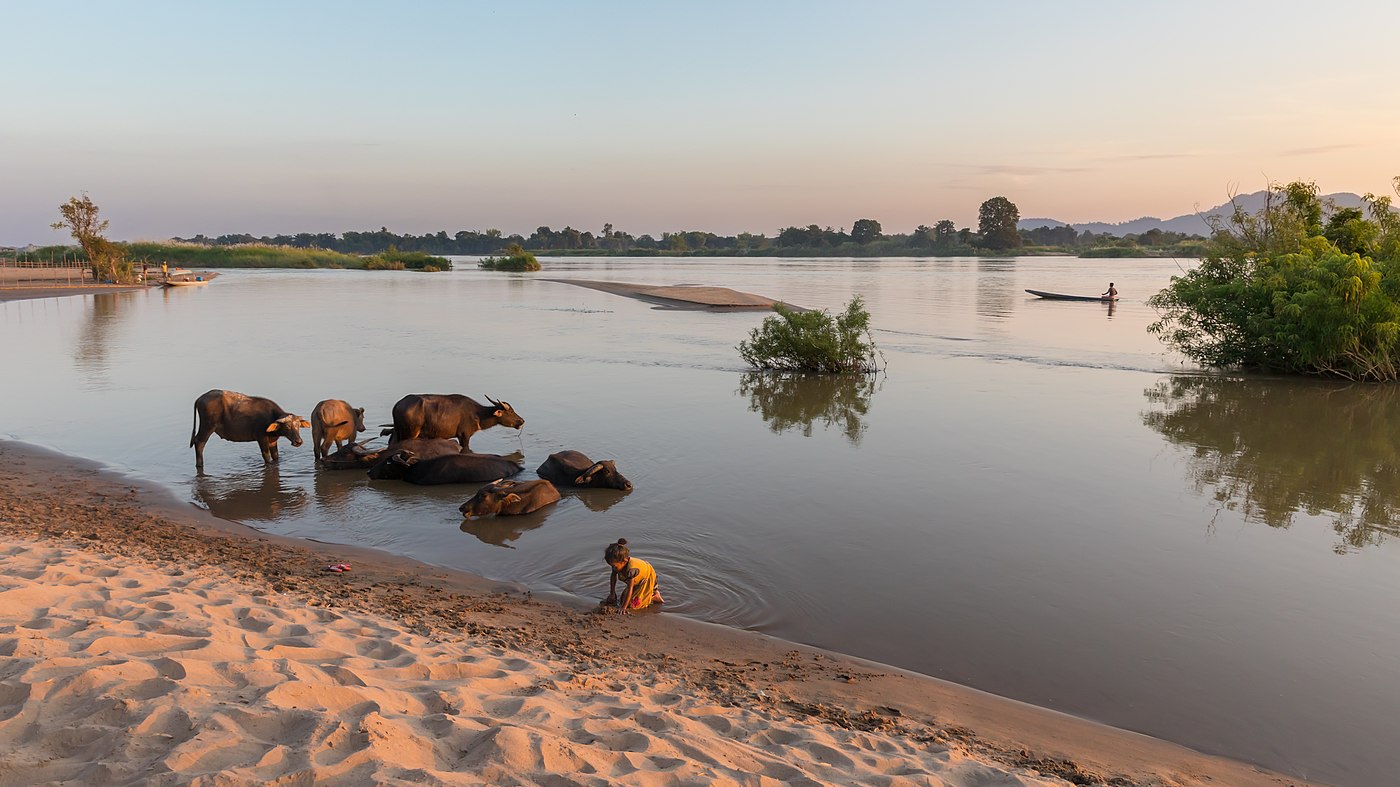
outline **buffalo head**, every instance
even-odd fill
[[[523,418],[517,414],[508,402],[499,401],[487,396],[488,401],[495,408],[491,415],[498,424],[517,429],[522,428],[525,422]]]
[[[274,421],[267,426],[265,431],[278,437],[286,437],[294,448],[301,446],[303,442],[298,429],[310,427],[310,423],[306,420],[297,416],[289,414]]]
[[[594,463],[582,473],[575,478],[574,485],[581,487],[609,488],[627,491],[631,491],[634,485],[617,470],[613,459]]]
[[[549,481],[543,479],[524,482],[497,480],[485,486],[458,508],[466,518],[496,515],[517,515],[529,513],[559,500],[560,494]]]
[[[404,449],[398,449],[389,452],[381,457],[367,472],[370,479],[375,480],[401,480],[404,476],[404,471],[418,462],[419,458],[414,452]]]

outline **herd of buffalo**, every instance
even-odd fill
[[[396,479],[418,484],[488,483],[458,509],[467,517],[527,514],[561,499],[555,485],[630,490],[633,485],[617,471],[613,460],[594,462],[585,455],[572,450],[553,453],[537,470],[540,480],[517,482],[505,479],[523,470],[518,456],[472,453],[469,438],[477,431],[499,425],[520,429],[525,422],[508,403],[487,397],[487,406],[460,394],[413,394],[402,397],[393,407],[388,447],[370,451],[354,439],[365,429],[364,410],[339,399],[319,401],[308,420],[287,412],[270,399],[215,388],[196,398],[190,446],[195,450],[196,470],[203,471],[203,448],[213,433],[233,442],[258,442],[265,465],[279,461],[278,440],[285,437],[294,447],[302,444],[300,429],[311,428],[315,459],[327,469],[366,468],[370,479]]]

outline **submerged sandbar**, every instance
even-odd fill
[[[770,310],[777,304],[799,311],[807,311],[800,307],[763,296],[722,287],[706,285],[655,285],[576,279],[546,279],[546,281],[569,284],[639,299],[670,308],[710,309],[723,310]]]

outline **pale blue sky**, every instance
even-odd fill
[[[1261,2],[654,2],[366,3],[344,2],[0,2],[0,243],[57,242],[65,236],[48,228],[66,198],[85,191],[101,206],[116,239],[379,228],[408,232],[494,228],[527,234],[540,224],[597,231],[606,222],[636,234],[682,229],[767,232],[792,224],[846,227],[866,216],[899,233],[946,217],[970,226],[983,199],[1006,195],[1024,215],[1083,221],[1178,215],[1275,180],[1314,179],[1324,191],[1385,192],[1400,169],[1400,62],[1395,54],[1400,2],[1352,2],[1334,13],[1315,3]]]

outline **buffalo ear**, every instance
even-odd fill
[[[496,417],[501,417],[504,415],[504,411],[500,409],[498,409],[494,411],[493,415]]]
[[[273,422],[267,427],[265,431],[269,433],[273,433],[277,431],[279,427],[280,422]]]
[[[297,424],[298,428],[310,428],[311,425],[309,421],[305,419],[298,419]]]
[[[504,499],[504,503],[517,503],[521,501],[520,495],[513,493],[509,493]]]

